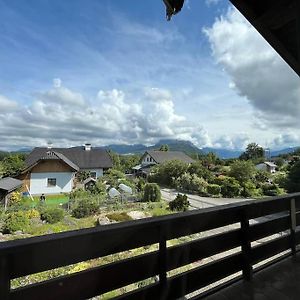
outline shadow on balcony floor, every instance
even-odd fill
[[[265,269],[254,274],[252,281],[248,282],[244,281],[239,281],[228,287],[223,289],[216,293],[205,298],[205,300],[272,300],[300,300],[300,254],[298,253],[296,257],[289,257]]]

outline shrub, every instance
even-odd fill
[[[178,194],[174,200],[169,203],[169,206],[170,210],[175,211],[187,211],[189,207],[190,204],[186,195]]]
[[[149,181],[170,186],[173,184],[176,179],[186,172],[188,168],[188,164],[185,163],[181,161],[176,160],[172,160],[159,165],[158,165],[152,169],[153,175],[152,173],[149,177]]]
[[[129,221],[133,219],[125,212],[121,212],[119,213],[111,213],[106,215],[107,219],[108,217],[109,219],[117,222],[120,222]]]
[[[261,186],[263,187],[262,188],[264,195],[269,196],[275,196],[280,195],[284,193],[285,192],[281,189],[275,184],[265,184]]]
[[[203,178],[199,177],[195,174],[184,173],[184,174],[179,177],[175,182],[176,187],[181,190],[184,191],[192,191],[197,192],[201,194],[205,194],[206,193],[207,183]]]
[[[161,200],[161,194],[160,189],[158,185],[154,183],[147,183],[144,188],[144,192],[143,201],[148,202],[148,201],[153,202],[157,202]]]
[[[221,187],[221,194],[225,197],[231,198],[240,196],[240,194],[242,190],[242,188],[237,180],[231,177],[224,176],[220,176],[215,180],[217,184],[219,184]]]
[[[11,194],[9,200],[9,205],[11,206],[20,204],[22,199],[22,196],[20,192],[14,192],[12,193]]]
[[[262,196],[262,191],[261,189],[256,187],[256,186],[253,182],[249,181],[244,183],[243,182],[242,188],[243,186],[243,189],[241,193],[243,197],[257,197]]]
[[[75,207],[72,211],[72,216],[76,218],[82,218],[90,216],[96,214],[99,210],[99,205],[94,201],[90,199],[83,199],[78,201],[76,206]]]
[[[21,230],[24,231],[28,228],[29,224],[29,219],[26,214],[26,213],[22,211],[17,211],[19,212],[13,212],[8,215],[5,221],[4,227],[3,230],[4,233],[13,233],[13,232]]]
[[[40,212],[38,210],[34,209],[30,209],[30,210],[25,211],[26,216],[27,214],[28,219],[39,218],[40,218]]]
[[[213,195],[215,196],[220,195],[221,191],[221,186],[220,186],[216,184],[210,184],[207,186],[207,190],[208,194]]]
[[[69,197],[70,201],[78,199],[86,198],[90,196],[90,191],[87,191],[81,188],[80,189],[76,189],[70,192]]]
[[[62,220],[64,216],[64,212],[62,209],[58,208],[47,208],[49,209],[45,209],[41,214],[41,219],[47,222],[48,223],[53,224],[58,222]]]
[[[142,192],[144,190],[145,184],[146,184],[144,179],[140,178],[139,178],[138,182],[136,184],[136,188],[138,192]]]

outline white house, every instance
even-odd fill
[[[276,171],[277,165],[272,162],[269,162],[267,161],[256,165],[256,169],[259,170],[267,171],[267,172],[271,173],[275,173]]]
[[[106,150],[97,148],[92,148],[90,144],[86,144],[84,147],[62,148],[35,148],[26,159],[26,168],[22,173],[20,177],[23,181],[23,190],[29,192],[33,195],[66,193],[71,192],[75,185],[75,180],[77,172],[85,171],[90,172],[90,176],[96,179],[99,177],[103,176],[104,169],[105,170],[112,167],[112,161],[110,156]]]

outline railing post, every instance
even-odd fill
[[[296,216],[296,211],[295,200],[293,197],[290,202],[290,236],[291,250],[293,255],[297,254],[296,253]]]
[[[250,226],[249,219],[244,216],[243,215],[241,222],[241,245],[243,261],[242,262],[242,271],[244,280],[250,281],[252,279],[253,271],[251,256],[251,243],[249,234],[249,230]]]
[[[10,287],[10,279],[9,274],[8,261],[6,257],[4,256],[0,256],[0,299],[3,300],[7,300],[9,299]]]
[[[168,293],[167,288],[167,242],[164,228],[160,228],[160,232],[159,251],[159,275],[160,295],[160,299],[165,299]]]

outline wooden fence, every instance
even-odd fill
[[[290,255],[296,252],[296,246],[300,240],[300,234],[296,230],[300,217],[300,193],[276,197],[265,200],[256,200],[165,216],[121,223],[80,230],[0,243],[0,300],[55,299],[87,299],[156,276],[157,281],[117,297],[116,299],[177,299],[242,270],[244,280],[251,280],[254,264],[290,249]],[[44,271],[149,245],[159,243],[158,250],[89,269],[76,273],[11,290],[10,283],[12,279]],[[241,224],[237,228],[227,230],[221,233],[167,247],[167,241],[236,223]],[[167,272],[214,255],[218,254],[239,247],[239,251],[216,260],[170,277]],[[289,233],[252,247],[251,242],[284,231]],[[262,222],[249,223],[253,219],[274,214],[272,218],[264,218]]]

